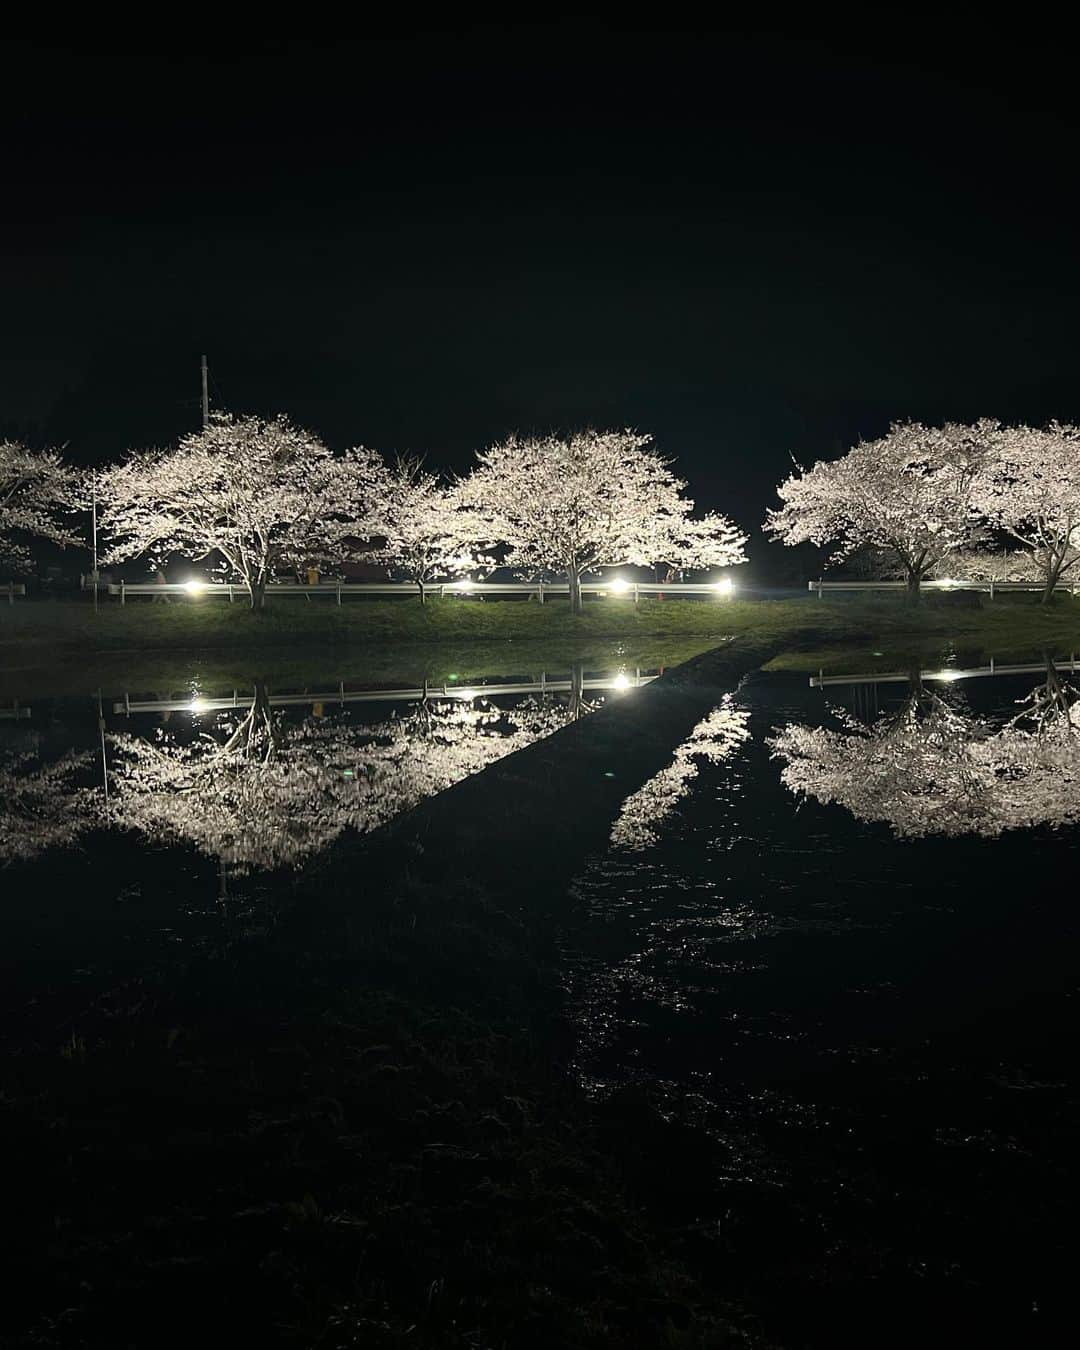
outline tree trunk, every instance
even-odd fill
[[[920,603],[921,591],[921,574],[917,572],[909,572],[906,581],[906,603],[910,605],[917,605]]]
[[[419,594],[419,598],[421,606],[426,606],[426,596],[425,585],[423,579],[418,579],[417,582]]]
[[[577,571],[571,570],[568,574],[570,609],[571,614],[579,614],[583,613],[580,575]]]
[[[249,583],[250,589],[250,607],[252,611],[262,611],[265,606],[265,601],[266,579],[262,577]]]
[[[573,662],[571,669],[571,682],[570,697],[568,703],[568,713],[570,721],[576,721],[582,716],[584,703],[584,665],[580,662]]]
[[[1047,605],[1052,600],[1054,592],[1060,578],[1061,567],[1064,560],[1064,554],[1060,560],[1050,562],[1048,566],[1045,585],[1040,600],[1040,604]]]

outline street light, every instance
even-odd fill
[[[609,582],[610,590],[616,594],[622,594],[630,589],[631,583],[624,578],[618,577]]]
[[[197,594],[202,592],[205,587],[205,583],[195,578],[184,583],[186,590],[192,594]]]
[[[724,578],[712,584],[713,588],[721,595],[729,596],[733,594],[735,588],[732,579],[728,578]]]

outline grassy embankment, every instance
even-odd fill
[[[432,600],[424,607],[413,601],[353,601],[339,607],[327,601],[277,600],[260,614],[218,601],[180,601],[167,605],[134,602],[122,607],[112,600],[95,616],[87,602],[42,602],[0,606],[0,652],[7,662],[73,650],[98,653],[139,650],[295,649],[421,643],[536,642],[578,644],[595,640],[690,639],[739,635],[759,640],[818,646],[882,637],[965,637],[989,650],[1004,647],[1065,646],[1080,639],[1080,602],[1063,596],[1046,608],[1024,595],[979,604],[948,603],[946,597],[929,597],[920,608],[908,608],[894,599],[821,601],[810,597],[789,600],[641,601],[605,600],[589,604],[581,616],[570,616],[564,603],[535,604],[501,601]]]

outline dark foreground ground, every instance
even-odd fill
[[[7,1163],[5,1345],[64,1347],[228,1345],[499,1347],[711,1347],[766,1344],[752,1319],[730,1304],[716,1275],[723,1233],[702,1233],[694,1217],[714,1146],[629,1092],[597,1108],[569,1083],[550,913],[577,861],[605,832],[623,794],[657,769],[722,688],[771,650],[745,642],[716,655],[700,683],[653,685],[632,719],[602,712],[425,805],[383,837],[334,851],[287,889],[192,911],[178,923],[187,957],[138,950],[137,930],[124,963],[98,963],[78,950],[79,932],[104,918],[81,913],[79,856],[71,861],[69,954],[49,969],[8,949],[0,1148]],[[601,772],[617,757],[619,782]]]
[[[708,1191],[724,1145],[671,1119],[648,1091],[625,1089],[601,1104],[584,1099],[564,1069],[570,1053],[554,940],[569,881],[585,854],[602,844],[622,798],[657,771],[722,690],[775,653],[775,639],[742,636],[612,707],[456,786],[366,841],[342,842],[297,878],[269,877],[222,903],[192,896],[168,950],[145,932],[130,891],[146,877],[118,873],[89,911],[85,861],[72,854],[62,942],[5,912],[0,1149],[6,1162],[3,1345],[17,1347],[189,1346],[192,1342],[324,1347],[669,1347],[902,1345],[913,1324],[925,1345],[998,1344],[977,1317],[968,1332],[905,1306],[905,1287],[863,1282],[838,1244],[834,1280],[814,1288],[814,1308],[780,1308],[775,1287],[748,1312],[757,1265],[792,1269],[792,1290],[815,1283],[811,1253],[823,1243],[810,1196],[799,1230],[798,1207],[753,1179],[728,1211]],[[1072,606],[1019,618],[1068,633]],[[901,1101],[880,1126],[902,1154],[905,1118]],[[99,957],[92,945],[110,927],[124,959]],[[831,1138],[822,1143],[823,1169],[837,1157]]]

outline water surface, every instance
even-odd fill
[[[813,679],[803,674],[758,674],[722,700],[657,777],[626,803],[609,841],[574,884],[579,907],[564,935],[566,983],[578,1030],[576,1072],[599,1100],[634,1083],[671,1117],[708,1130],[721,1160],[685,1200],[677,1220],[716,1244],[716,1259],[784,1344],[909,1344],[930,1334],[929,1343],[977,1343],[968,1336],[1055,1344],[1071,1279],[1066,1256],[1075,1203],[1077,936],[1074,877],[1080,857],[1080,713],[1071,665],[1033,655],[1002,670],[983,662]]]

